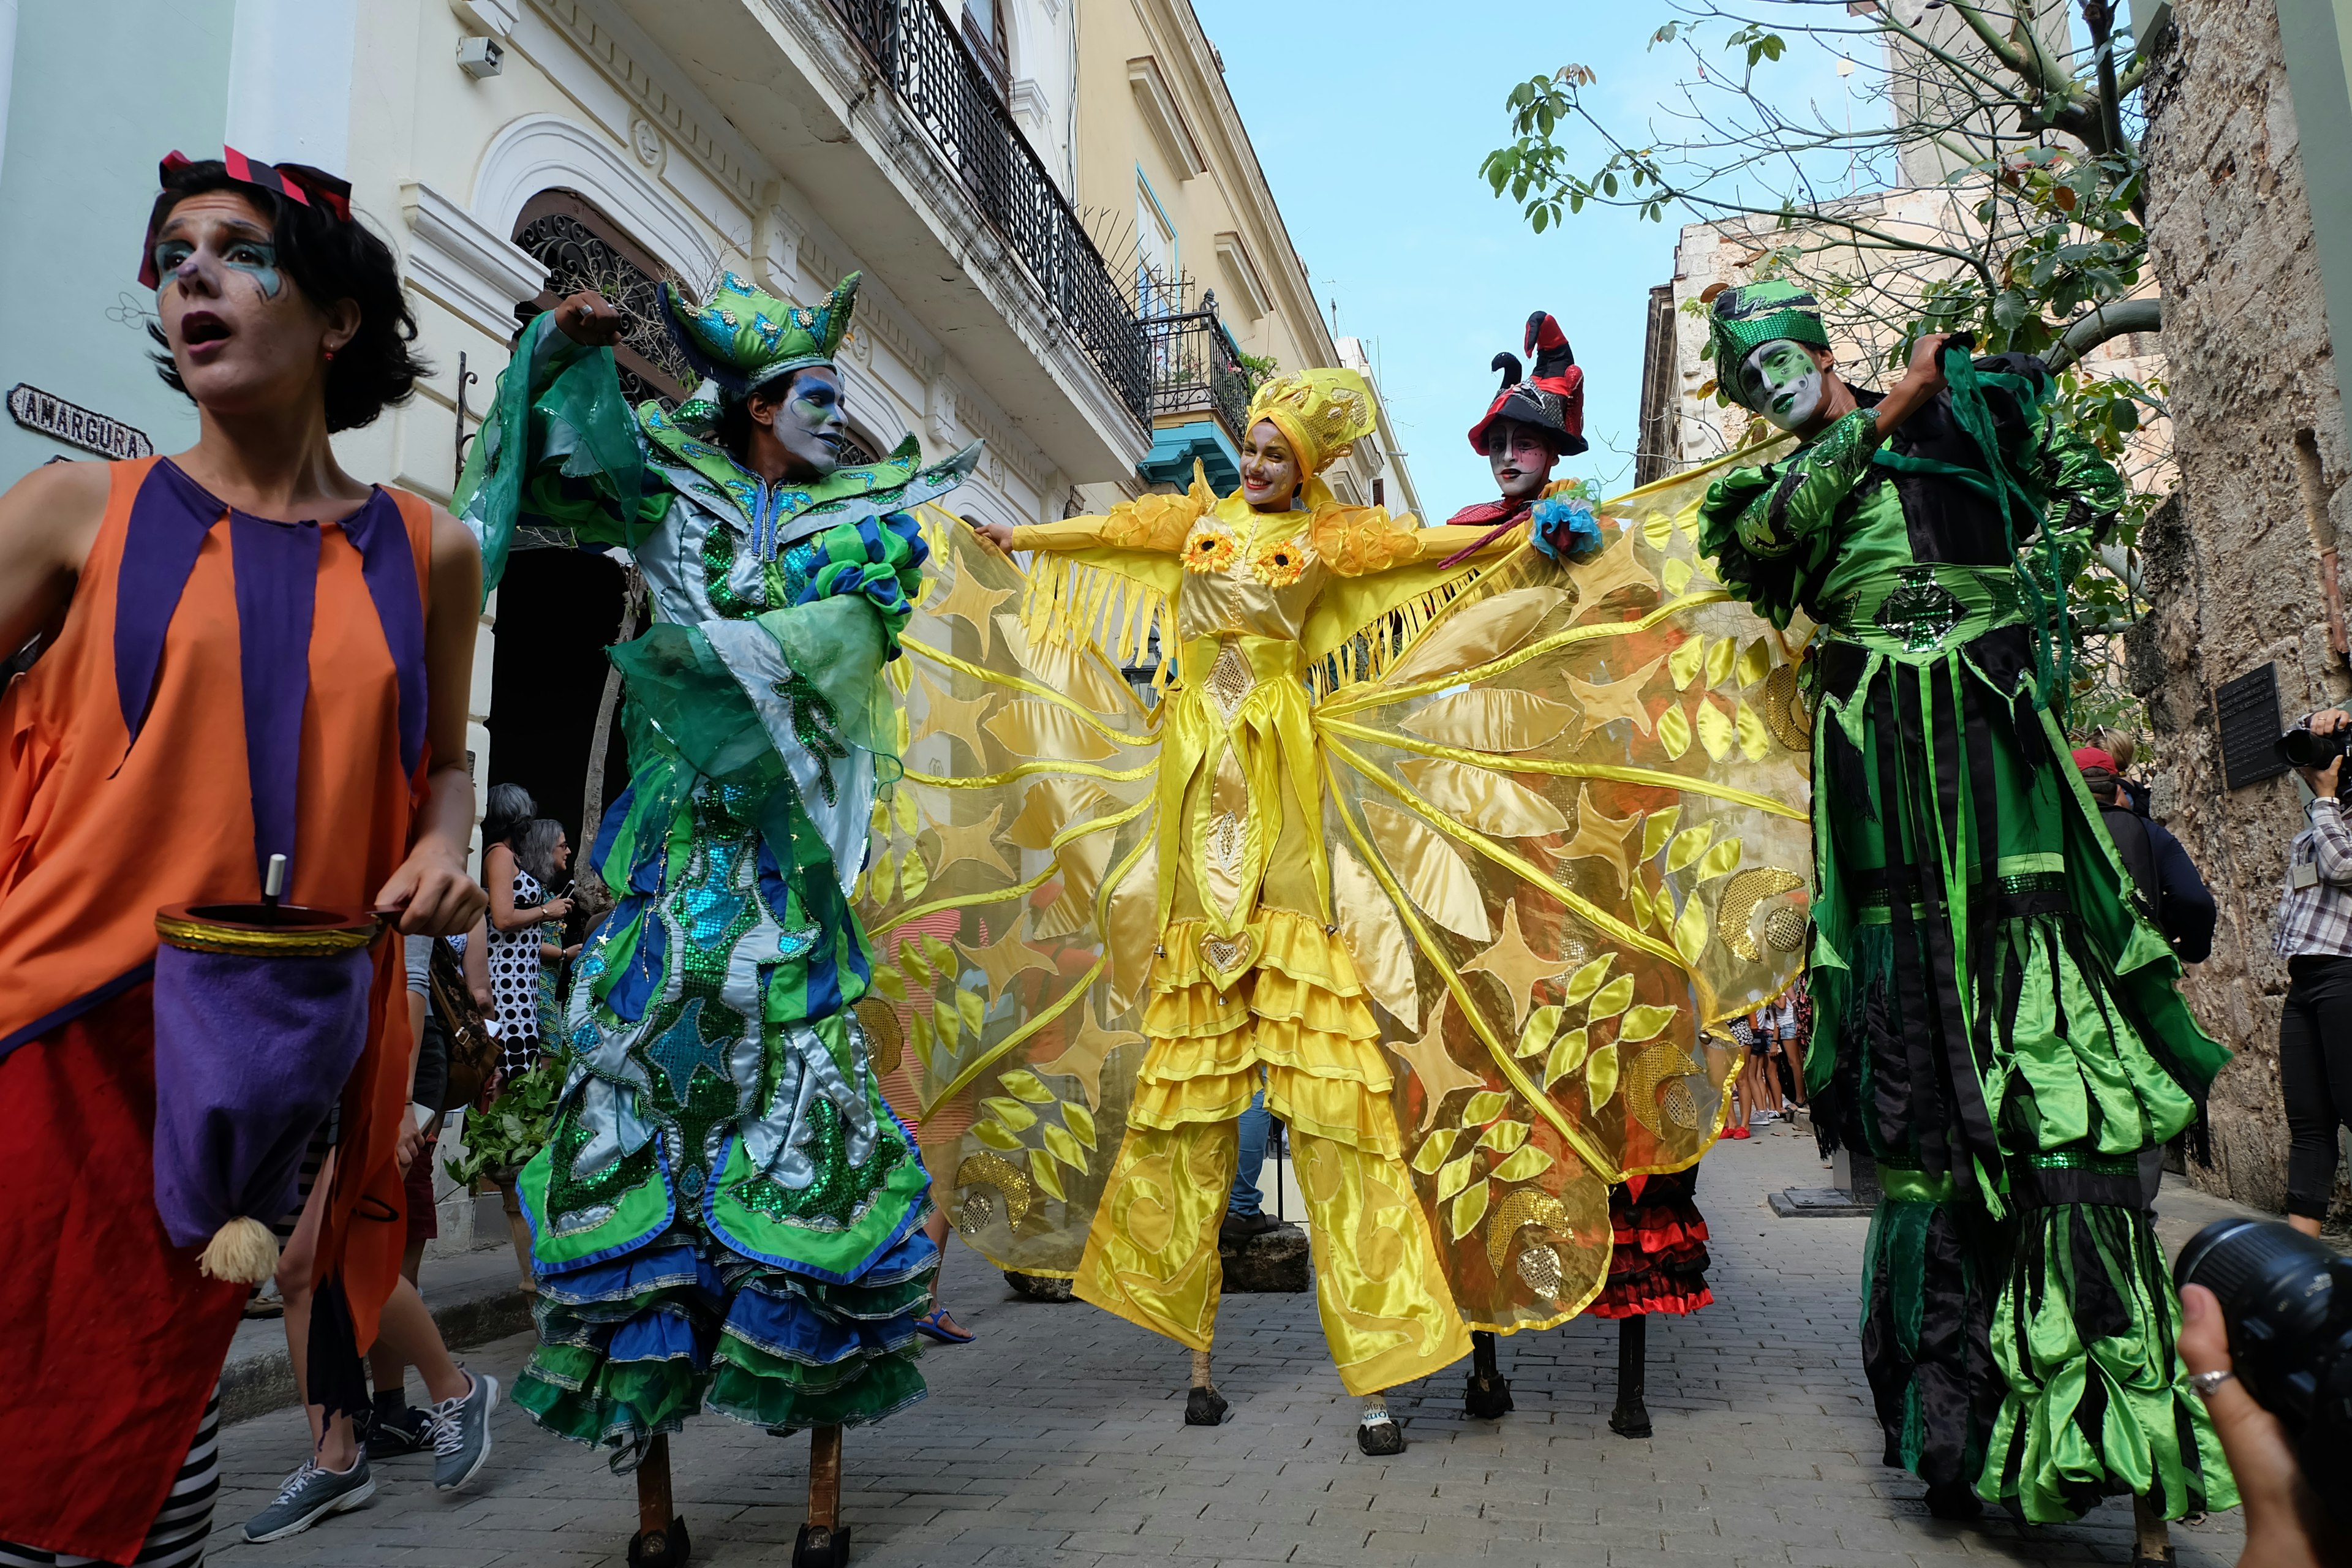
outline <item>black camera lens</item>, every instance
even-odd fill
[[[2210,1224],[2190,1239],[2175,1267],[2176,1286],[2201,1285],[2214,1293],[2227,1326],[2233,1370],[2252,1397],[2280,1419],[2294,1440],[2301,1467],[2315,1480],[2338,1474],[2352,1451],[2352,1263],[2318,1240],[2275,1221],[2232,1219]],[[2322,1483],[2317,1489],[2340,1521],[2352,1521],[2352,1501],[2342,1488]]]
[[[2284,733],[2273,745],[2277,755],[2291,765],[2301,768],[2324,769],[2352,746],[2352,727],[2324,736],[2315,733],[2305,724]]]

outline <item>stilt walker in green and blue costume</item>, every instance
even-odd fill
[[[1712,342],[1722,387],[1803,443],[1782,461],[1728,472],[1704,503],[1702,544],[1732,590],[1782,626],[1801,608],[1822,626],[1807,667],[1815,710],[1816,934],[1809,974],[1818,1010],[1807,1078],[1826,1135],[1874,1156],[1886,1194],[1869,1233],[1863,1301],[1863,1351],[1891,1462],[1918,1473],[1938,1514],[1972,1514],[1979,1497],[2037,1522],[2074,1519],[2106,1496],[2133,1495],[2147,1524],[2235,1502],[2235,1489],[2174,1344],[2179,1313],[2143,1194],[2138,1156],[2190,1128],[2226,1052],[2201,1031],[2174,989],[2178,961],[2126,896],[2127,883],[2070,758],[2061,725],[2070,670],[2064,586],[2122,499],[2116,473],[2048,407],[2052,379],[2039,362],[2017,353],[1972,361],[1960,343],[1923,339],[1902,382],[1883,396],[1840,381],[1813,300],[1785,282],[1726,289],[1713,304]]]
[[[814,1427],[811,1519],[797,1562],[830,1562],[846,1553],[826,1492],[837,1493],[840,1427],[888,1415],[924,1396],[914,1321],[925,1309],[939,1252],[923,1233],[929,1181],[912,1137],[885,1104],[853,1009],[869,982],[872,951],[850,903],[878,792],[897,776],[897,714],[884,674],[918,591],[926,548],[908,510],[958,485],[980,448],[920,472],[913,437],[879,465],[839,468],[842,383],[832,359],[851,321],[855,275],[812,309],[769,297],[730,273],[698,308],[663,286],[670,335],[709,381],[677,411],[623,403],[611,348],[621,319],[593,294],[574,296],[526,328],[470,458],[457,509],[482,538],[488,579],[495,584],[517,526],[566,531],[583,542],[627,546],[650,587],[653,625],[611,656],[623,673],[632,783],[603,823],[590,864],[618,902],[585,944],[563,1042],[573,1057],[551,1142],[520,1177],[539,1286],[540,1343],[514,1395],[544,1426],[613,1451],[615,1470],[638,1466],[647,1529],[631,1560],[677,1554],[683,1530],[667,1521],[666,1435],[706,1406],[779,1433]]]

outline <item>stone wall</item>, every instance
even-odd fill
[[[2225,792],[2211,696],[2221,683],[2273,660],[2286,719],[2352,691],[2343,659],[2331,652],[2317,562],[2352,501],[2342,483],[2349,463],[2296,130],[2273,5],[2246,0],[2176,0],[2173,26],[2159,39],[2147,99],[2150,237],[2163,300],[2179,497],[2146,532],[2144,583],[2154,611],[2129,640],[2129,677],[2150,710],[2155,814],[2181,838],[2214,890],[2222,913],[2211,959],[2191,971],[2186,994],[2209,1029],[2239,1054],[2216,1083],[2211,1100],[2212,1166],[2189,1172],[2199,1184],[2275,1210],[2284,1201],[2286,1141],[2277,1080],[2276,1032],[2286,975],[2268,947],[2288,842],[2302,826],[2298,786],[2291,775]]]

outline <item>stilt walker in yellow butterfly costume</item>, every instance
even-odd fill
[[[984,532],[1034,560],[1026,582],[927,512],[950,573],[910,623],[906,775],[868,868],[866,902],[885,956],[876,989],[901,1004],[939,1194],[971,1242],[1006,1268],[1072,1278],[1074,1293],[1193,1350],[1190,1423],[1223,1415],[1208,1371],[1221,1283],[1216,1235],[1235,1164],[1235,1121],[1260,1088],[1295,1140],[1326,1333],[1346,1389],[1368,1399],[1359,1445],[1376,1455],[1403,1447],[1378,1394],[1465,1356],[1468,1328],[1560,1321],[1598,1293],[1611,1252],[1606,1186],[1627,1170],[1686,1167],[1719,1124],[1727,1055],[1702,1047],[1698,1028],[1785,984],[1796,942],[1763,958],[1751,932],[1801,876],[1728,886],[1739,847],[1694,845],[1727,822],[1798,858],[1805,846],[1802,759],[1791,742],[1759,768],[1742,747],[1774,744],[1762,720],[1692,685],[1789,674],[1762,640],[1710,659],[1702,612],[1753,618],[1696,589],[1686,532],[1644,510],[1585,563],[1550,560],[1519,531],[1427,528],[1337,500],[1318,475],[1375,427],[1370,389],[1353,373],[1321,369],[1268,383],[1251,403],[1239,489],[1139,498],[1103,516]],[[1149,710],[1126,689],[1156,627],[1163,654]],[[1769,788],[1729,784],[1741,765]]]

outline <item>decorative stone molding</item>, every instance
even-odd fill
[[[763,203],[756,243],[755,266],[762,289],[783,297],[793,297],[800,287],[803,250],[807,238],[806,229],[783,204],[783,182],[772,180],[762,189]]]
[[[1228,300],[1239,306],[1241,313],[1253,321],[1272,312],[1275,307],[1271,292],[1239,232],[1226,231],[1214,235],[1214,248],[1219,263],[1232,287]]]
[[[748,207],[755,207],[761,184],[775,173],[726,125],[725,117],[698,93],[679,84],[657,81],[637,57],[660,58],[660,53],[626,17],[609,15],[608,8],[573,0],[531,0],[532,8],[545,16],[573,47],[645,110],[649,120]],[[519,9],[523,0],[504,0]]]
[[[514,305],[535,296],[544,285],[546,269],[506,237],[512,225],[500,231],[487,226],[457,204],[421,182],[402,186],[402,205],[411,233],[404,268],[410,281],[487,335],[503,342],[515,330]]]
[[[476,179],[472,214],[499,235],[510,234],[525,203],[542,189],[573,189],[597,204],[696,288],[718,273],[721,256],[689,214],[671,195],[647,180],[638,167],[598,133],[573,121],[551,113],[520,117],[499,131],[484,153]]]
[[[959,431],[957,402],[958,394],[951,381],[943,374],[933,378],[929,386],[927,423],[932,438],[949,450],[957,445]]]
[[[651,121],[639,115],[633,121],[630,130],[630,144],[638,160],[655,177],[658,177],[667,161],[667,148],[660,132]]]
[[[1130,58],[1127,63],[1127,74],[1139,116],[1155,139],[1179,181],[1187,180],[1207,170],[1207,163],[1183,116],[1178,100],[1155,57],[1146,55]]]
[[[521,16],[521,0],[449,0],[450,8],[471,35],[503,38],[509,37]]]

